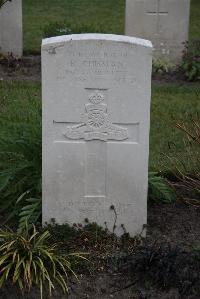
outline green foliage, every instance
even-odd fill
[[[158,73],[160,74],[169,73],[175,70],[176,66],[172,63],[166,60],[159,58],[154,58],[153,61],[152,69],[153,73]]]
[[[24,222],[31,223],[37,221],[41,214],[41,131],[41,112],[40,103],[37,101],[30,101],[29,105],[23,111],[21,106],[16,106],[14,111],[10,114],[6,114],[1,115],[0,123],[1,127],[0,138],[0,211],[10,215],[8,217],[18,220],[20,217],[20,229],[26,223]]]
[[[44,0],[40,1],[26,0],[23,3],[23,14],[24,36],[24,47],[25,53],[40,53],[41,40],[43,36],[43,28],[50,23],[61,22],[64,20],[70,21],[70,23],[85,23],[85,20],[91,24],[99,22],[102,24],[103,32],[117,34],[124,34],[125,0],[64,0]],[[198,38],[200,25],[200,0],[191,0],[191,7],[190,30],[190,38]]]
[[[44,27],[43,32],[43,36],[47,38],[50,37],[62,35],[66,35],[71,34],[73,33],[71,28],[70,24],[66,24],[63,22],[56,22],[54,23],[50,23]]]
[[[178,153],[174,154],[169,152],[168,157],[169,161],[168,162],[168,167],[169,169],[181,184],[184,190],[185,195],[181,197],[187,202],[200,206],[200,123],[199,118],[196,120],[192,120],[188,122],[177,123],[176,126],[183,134],[183,140],[184,154],[180,154]]]
[[[183,141],[183,137],[181,131],[176,129],[176,122],[189,122],[191,118],[196,118],[197,111],[200,111],[200,90],[199,85],[195,84],[189,85],[172,85],[166,84],[161,86],[153,86],[152,90],[151,113],[150,140],[150,170],[164,173],[163,172],[169,163],[169,161],[167,156],[169,152],[173,155],[179,154],[181,156],[185,157],[185,151]]]
[[[185,76],[187,80],[192,81],[200,80],[200,40],[194,40],[189,43],[186,43],[185,45],[185,49],[183,55],[183,59],[181,65],[181,70]]]
[[[29,228],[31,224],[36,224],[39,219],[41,215],[42,210],[41,203],[41,198],[26,198],[23,206],[19,214],[19,221],[18,230],[19,232],[23,231],[26,227]],[[25,193],[26,194],[22,194],[18,200],[17,203],[27,194]]]
[[[40,234],[33,225],[32,234],[25,230],[23,234],[18,234],[14,232],[0,229],[0,266],[1,268],[0,289],[8,279],[12,279],[13,283],[18,285],[21,290],[27,289],[30,290],[33,285],[40,287],[41,299],[43,295],[43,286],[47,284],[50,296],[56,285],[61,287],[64,293],[68,292],[67,279],[70,272],[77,278],[77,277],[72,268],[70,258],[83,258],[79,253],[73,253],[66,255],[59,253],[59,244],[51,244],[49,243],[51,235],[47,230]]]
[[[148,199],[152,201],[161,201],[166,203],[170,203],[176,200],[176,195],[174,191],[167,181],[158,174],[159,173],[153,172],[149,172],[148,189]]]
[[[199,35],[200,29],[200,1],[198,0],[191,0],[190,3],[190,18],[189,35],[189,40],[196,39],[198,39],[200,34]]]
[[[91,24],[85,23],[73,23],[62,21],[64,22],[58,22],[50,23],[44,28],[43,33],[44,37],[49,37],[65,35],[73,34],[90,33],[103,33],[105,29],[105,25],[104,27],[101,25],[96,23]]]
[[[125,0],[67,0],[44,0],[40,1],[26,0],[23,3],[23,13],[24,35],[24,47],[25,53],[40,53],[41,40],[44,36],[43,32],[45,27],[54,23],[62,24],[66,19],[66,23],[74,24],[74,27],[80,27],[79,23],[90,27],[91,23],[95,30],[101,27],[103,33],[124,34]]]

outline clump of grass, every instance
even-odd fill
[[[200,206],[200,123],[199,119],[192,119],[191,121],[186,123],[182,122],[183,123],[177,123],[176,126],[184,135],[183,140],[184,140],[183,144],[184,148],[184,155],[177,153],[174,155],[168,155],[169,161],[169,166],[171,171],[178,182],[177,185],[183,189],[185,194],[189,194],[189,197],[183,195],[181,196],[183,200],[189,203]]]
[[[8,279],[11,279],[13,283],[18,285],[21,290],[26,290],[30,291],[33,286],[37,286],[40,290],[41,298],[43,297],[43,288],[46,283],[48,286],[49,294],[51,297],[52,290],[55,290],[56,286],[60,286],[64,293],[68,292],[67,278],[70,273],[77,277],[72,268],[72,265],[69,259],[74,258],[78,259],[84,257],[78,253],[62,254],[59,250],[60,244],[56,243],[50,244],[50,238],[51,236],[48,230],[41,233],[39,233],[34,226],[31,232],[27,230],[20,234],[7,230],[0,230],[0,265],[1,269],[0,288],[5,284]]]

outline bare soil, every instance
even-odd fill
[[[176,202],[171,204],[165,204],[157,202],[149,205],[148,214],[148,232],[147,236],[151,239],[156,239],[165,240],[169,242],[174,245],[179,245],[183,246],[188,249],[190,249],[194,246],[200,243],[200,207],[196,207],[191,205],[186,204],[181,201]]]
[[[0,80],[3,81],[10,80],[23,81],[27,81],[40,82],[41,80],[41,58],[38,54],[33,56],[25,56],[21,59],[16,59],[11,56],[12,57],[0,57]]]
[[[71,284],[69,295],[64,295],[59,291],[54,292],[51,297],[44,294],[43,299],[112,299],[110,298],[119,299],[199,299],[199,296],[194,296],[180,297],[177,290],[173,289],[168,292],[164,292],[157,290],[150,289],[148,292],[143,288],[136,289],[132,286],[133,287],[126,288],[127,282],[127,278],[119,274],[98,274],[98,275],[87,277],[82,277],[80,283]],[[21,295],[20,291],[15,287],[11,287],[8,285],[2,290],[0,290],[0,299],[40,299],[40,294],[38,290],[34,288],[29,294],[28,292],[23,295]]]
[[[109,267],[100,267],[90,273],[79,274],[80,283],[70,280],[69,284],[70,288],[68,295],[63,295],[60,290],[53,294],[52,299],[85,299],[89,298],[94,299],[107,299],[111,298],[120,299],[126,299],[130,298],[135,299],[200,299],[200,293],[196,295],[180,295],[177,288],[175,288],[165,291],[153,286],[148,286],[140,285],[140,281],[133,282],[128,273],[129,272],[117,270],[113,266]],[[200,246],[200,208],[186,204],[181,201],[170,204],[159,203],[159,202],[149,204],[148,211],[147,243],[157,241],[160,243],[167,242],[173,246],[179,246],[189,252],[196,246]],[[10,283],[7,286],[0,290],[0,299],[35,299],[40,298],[39,290],[35,289],[22,295],[18,289]],[[97,258],[101,258],[101,252],[97,253]],[[50,298],[47,294],[43,298]]]

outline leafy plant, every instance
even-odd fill
[[[41,299],[43,296],[43,286],[47,284],[50,296],[52,292],[58,284],[62,289],[65,294],[68,290],[67,282],[68,274],[71,273],[77,278],[77,277],[72,268],[72,265],[70,261],[71,258],[84,258],[83,256],[77,253],[63,254],[59,253],[59,243],[50,244],[50,238],[51,236],[48,230],[47,230],[40,234],[33,225],[32,233],[26,231],[22,234],[18,234],[12,231],[4,230],[0,229],[0,265],[1,269],[0,280],[0,287],[2,287],[8,279],[12,279],[13,283],[18,285],[21,290],[25,289],[30,290],[34,285],[40,288]]]
[[[183,53],[183,57],[181,65],[181,70],[187,79],[190,81],[200,80],[200,40],[194,40],[189,43],[187,42],[185,45],[185,49]]]
[[[157,73],[161,74],[168,73],[172,72],[175,68],[176,66],[172,63],[166,60],[158,58],[154,58],[153,61],[152,70],[153,68],[153,73]]]
[[[25,227],[29,228],[31,224],[36,224],[39,219],[41,215],[41,198],[26,198],[24,204],[24,205],[21,209],[20,213],[19,214],[19,220],[18,231],[21,232],[25,229]],[[17,204],[26,194],[25,192],[17,201]]]
[[[62,21],[64,22],[59,22],[49,23],[43,30],[43,36],[46,37],[51,37],[56,36],[73,34],[86,33],[100,33],[105,32],[105,25],[103,30],[103,28],[100,24],[96,24],[92,23],[91,24],[87,23],[80,23],[70,22]]]
[[[167,181],[156,172],[149,172],[148,192],[148,199],[152,201],[161,201],[166,203],[170,203],[176,200],[176,194],[172,187],[171,187]]]
[[[16,106],[15,116],[5,114],[1,116],[0,125],[1,125],[0,140],[0,211],[9,215],[9,218],[15,219],[18,221],[21,217],[20,224],[21,229],[25,222],[29,223],[38,220],[41,214],[41,161],[42,157],[41,150],[41,112],[40,103],[35,101],[30,101],[28,109],[21,110]]]

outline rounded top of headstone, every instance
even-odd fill
[[[53,45],[62,44],[67,42],[76,41],[86,41],[90,40],[109,41],[125,43],[133,44],[149,48],[153,48],[151,41],[148,40],[135,37],[122,35],[109,34],[93,33],[89,33],[85,34],[79,34],[65,35],[48,38],[42,40],[42,47],[55,46]]]

